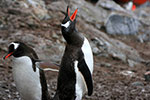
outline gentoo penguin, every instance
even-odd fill
[[[75,11],[72,15],[73,16],[70,16],[69,7],[68,5],[66,15],[63,21],[62,20],[61,28],[62,34],[67,43],[66,46],[64,54],[62,58],[57,83],[57,88],[56,93],[53,99],[54,100],[81,100],[83,95],[88,91],[88,95],[90,96],[92,94],[93,90],[92,71],[93,73],[93,56],[91,48],[89,43],[87,39],[82,34],[77,31],[75,26],[76,22],[76,20],[77,8]]]
[[[49,100],[50,98],[49,94],[48,93],[47,84],[44,72],[40,67],[41,64],[39,59],[38,61],[38,57],[34,50],[32,48],[21,42],[16,41],[11,43],[10,44],[8,49],[8,53],[5,57],[4,55],[4,59],[6,59],[11,56],[13,56],[12,59],[12,68],[13,76],[16,86],[17,90],[19,91],[20,95],[23,100]]]

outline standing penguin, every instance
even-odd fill
[[[4,59],[6,59],[11,56],[13,56],[12,61],[12,68],[13,76],[16,86],[17,90],[19,91],[20,95],[23,100],[50,100],[50,97],[48,93],[46,78],[45,79],[44,71],[40,68],[41,66],[39,65],[42,65],[41,62],[37,61],[38,57],[34,50],[25,44],[21,42],[16,41],[11,43],[10,44],[8,49],[8,53],[5,57],[4,55]]]
[[[76,22],[76,20],[77,8],[75,11],[70,18],[69,6],[68,8],[67,6],[67,12],[65,17],[61,25],[62,34],[67,43],[63,57],[61,63],[58,77],[57,88],[56,93],[53,99],[54,100],[81,100],[83,95],[88,91],[88,95],[90,96],[92,94],[93,90],[92,71],[93,73],[93,56],[91,48],[89,43],[87,39],[81,33],[77,31],[75,26]]]

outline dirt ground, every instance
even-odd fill
[[[93,75],[94,87],[94,91],[91,97],[85,95],[83,100],[149,100],[150,98],[150,86],[149,82],[146,82],[144,78],[144,74],[149,67],[147,67],[141,64],[141,65],[133,67],[129,67],[128,65],[121,61],[116,59],[110,58],[99,57],[95,57],[95,66]],[[19,96],[12,78],[12,69],[9,65],[9,61],[3,61],[0,65],[0,100],[19,100]],[[145,59],[149,59],[150,55],[149,49],[150,47],[149,43],[143,44],[142,44],[138,42],[133,42],[131,38],[131,41],[130,39],[126,40],[124,39],[123,41],[136,48]],[[51,96],[53,96],[56,89],[56,83],[57,73],[54,73],[46,72],[48,80],[47,80],[49,85],[49,89]],[[134,73],[131,75],[125,75],[121,73],[125,71],[130,71]],[[4,52],[1,52],[1,58],[4,54]]]
[[[150,70],[150,65],[140,64],[136,65],[138,66],[131,67],[126,63],[118,59],[100,56],[94,56],[94,70],[93,74],[94,90],[92,96],[87,96],[86,94],[83,98],[83,100],[150,100],[150,83],[146,81],[145,82],[144,73],[148,70]],[[44,39],[48,39],[52,41],[52,43],[58,42],[57,41],[57,39],[51,36],[54,33],[59,33],[59,39],[61,34],[58,30],[60,30],[60,24],[64,16],[63,14],[59,12],[58,12],[58,14],[56,18],[48,20],[42,21],[39,23],[35,23],[31,24],[27,23],[30,18],[31,17],[25,14],[28,17],[24,17],[23,15],[8,14],[7,9],[6,10],[5,7],[3,12],[0,8],[0,17],[1,19],[1,15],[5,18],[6,16],[6,23],[3,23],[9,26],[2,30],[0,30],[0,42],[2,41],[1,39],[10,41],[15,39],[9,38],[8,37],[13,36],[10,34],[18,33],[16,32],[20,31],[24,34],[23,35],[27,34],[31,34],[36,36],[39,37],[44,37]],[[7,48],[3,48],[3,46],[9,44],[2,43],[3,45],[0,45],[0,96],[0,100],[21,100],[21,99],[18,92],[17,92],[15,84],[12,77],[12,68],[10,65],[10,59],[4,61],[2,58],[6,53]],[[149,60],[150,56],[150,42],[142,43],[139,42],[134,39],[134,36],[109,36],[112,38],[117,39],[136,49],[139,53],[142,58],[146,60]],[[57,77],[58,73],[46,72],[47,79],[49,90],[50,96],[53,97],[56,89]],[[80,31],[84,32],[86,30],[82,30],[83,25],[81,25]],[[33,40],[34,44],[38,43],[39,42]],[[80,27],[79,25],[80,21],[78,19],[78,26],[76,27]],[[55,51],[54,52],[50,54],[53,55]],[[58,18],[59,13],[61,14]]]

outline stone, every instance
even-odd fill
[[[123,71],[119,73],[123,75],[125,76],[129,76],[131,77],[135,76],[135,73],[131,71]]]
[[[133,35],[137,34],[137,33],[139,30],[140,25],[141,25],[139,20],[135,19],[135,18],[123,15],[115,14],[111,14],[108,18],[108,19],[105,24],[105,28],[107,33],[112,35],[116,34],[115,35],[117,34],[122,35]]]
[[[97,4],[95,5],[97,6],[104,7],[102,8],[113,10],[121,11],[125,11],[125,9],[124,9],[119,5],[112,0],[99,0]]]
[[[133,12],[138,16],[138,18],[142,24],[143,27],[140,29],[144,30],[142,29],[146,30],[148,29],[145,29],[145,26],[150,26],[150,9],[149,11],[150,7],[146,7],[144,8],[139,8],[135,10],[137,11]]]
[[[128,65],[131,67],[133,67],[137,65],[138,63],[132,60],[128,59]]]
[[[9,0],[0,0],[0,6],[4,8],[9,6],[15,1]]]
[[[67,5],[66,2],[65,2],[62,0],[63,1],[59,1],[53,2],[49,5],[46,7],[50,10],[55,11],[64,11],[65,13]]]
[[[142,82],[138,81],[134,82],[130,85],[135,86],[144,86],[144,84]]]
[[[31,13],[32,16],[35,17],[36,17],[41,20],[45,19],[49,19],[50,17],[46,8],[45,3],[43,0],[20,0],[22,1],[19,0],[18,1],[22,7],[29,9],[30,9]]]
[[[93,44],[94,44],[96,45],[91,45],[93,49],[94,47],[95,49],[95,47],[99,49],[99,53],[100,52],[98,56],[101,55],[109,55],[107,56],[105,57],[110,57],[121,60],[122,61],[126,63],[131,64],[128,66],[135,66],[135,65],[140,63],[140,62],[144,61],[140,56],[137,50],[132,47],[116,39],[114,39],[110,37],[106,34],[103,32],[99,31],[94,27],[93,27],[90,25],[85,25],[86,29],[85,28],[86,32],[88,32],[93,33],[91,37],[93,37],[93,38],[92,39]],[[127,63],[129,62],[127,61],[130,60],[130,62],[133,62],[131,63]],[[93,36],[95,36],[94,38]],[[97,51],[98,53],[98,50]],[[134,65],[133,63],[134,62]]]
[[[101,62],[100,67],[105,67],[110,68],[112,65],[109,63],[102,63]]]
[[[146,42],[150,42],[150,33],[143,33],[145,34],[141,34],[137,36],[139,42],[140,41],[142,43]]]
[[[138,8],[135,12],[136,15],[140,17],[145,17],[143,18],[147,17],[150,17],[150,9],[149,11],[150,7],[145,7],[143,8]]]
[[[97,47],[95,47],[93,48],[92,49],[94,55],[99,55],[100,53],[99,49]]]
[[[150,82],[150,71],[148,71],[144,73],[144,75],[145,81]]]

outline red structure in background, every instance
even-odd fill
[[[113,0],[114,1],[119,4],[121,5],[125,5],[124,4],[129,2],[130,1],[134,2],[133,3],[133,5],[131,9],[132,9],[133,12],[136,8],[136,6],[139,6],[147,2],[148,1],[150,2],[150,0]]]
[[[150,0],[112,0],[115,1],[117,3],[122,4],[126,3],[130,1],[133,1],[134,4],[139,5],[143,4],[147,1],[149,1],[150,3]]]
[[[150,0],[133,0],[133,2],[134,4],[139,5],[143,4],[147,1],[149,1],[150,3]],[[123,0],[123,1],[124,1],[125,0]]]

